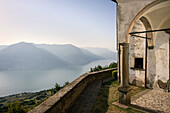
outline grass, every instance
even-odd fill
[[[118,91],[117,89],[119,85],[120,85],[118,81],[114,80],[115,81],[109,81],[105,83],[101,86],[101,88],[99,92],[96,100],[92,110],[92,113],[144,113],[142,112],[137,110],[130,107],[126,108],[127,109],[121,108],[118,106],[112,104],[113,102],[118,101]],[[132,86],[130,86],[134,89],[130,92],[131,97],[132,96],[146,89],[142,87]]]

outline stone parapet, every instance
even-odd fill
[[[101,80],[105,78],[110,77],[112,76],[112,72],[113,70],[117,70],[117,68],[113,68],[111,69],[104,70],[96,72],[95,72],[84,74],[79,77],[72,82],[68,85],[62,89],[57,92],[57,93],[50,97],[45,101],[38,106],[28,112],[31,113],[42,113],[46,112],[47,113],[65,113],[74,102],[76,99],[90,83],[95,81],[97,80]]]

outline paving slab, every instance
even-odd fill
[[[112,104],[120,107],[125,109],[129,107],[128,106],[121,104],[117,101],[115,102],[112,103]]]
[[[138,98],[133,100],[131,103],[133,105],[139,106],[143,108],[150,109],[156,111],[160,113],[170,113],[170,93],[166,92],[162,89],[154,89],[150,91],[146,93],[145,93]]]

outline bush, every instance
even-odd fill
[[[115,71],[112,71],[112,77],[117,80],[117,70],[113,70]]]

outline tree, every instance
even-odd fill
[[[109,67],[109,68],[113,68],[117,67],[117,63],[114,62],[110,64]]]
[[[69,84],[69,83],[70,82],[66,81],[63,86],[64,87]]]
[[[62,88],[60,86],[57,82],[55,85],[55,90],[58,91]]]
[[[97,67],[95,65],[94,72],[99,71]]]
[[[97,69],[100,70],[102,70],[102,66],[98,65]]]
[[[90,72],[94,72],[92,67],[91,69],[90,67]]]
[[[113,62],[114,63],[109,64],[109,66],[107,65],[103,67],[99,65],[97,67],[95,66],[94,68],[90,68],[90,72],[96,72],[97,71],[104,70],[112,68],[116,68],[117,67],[117,63]]]

